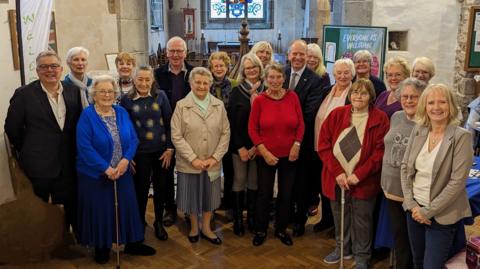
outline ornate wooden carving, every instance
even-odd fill
[[[230,74],[230,78],[237,78],[240,67],[241,58],[246,54],[249,52],[249,48],[248,44],[249,40],[250,40],[248,36],[249,32],[248,25],[248,21],[244,18],[241,23],[240,35],[239,36],[240,45],[238,59],[235,64]]]

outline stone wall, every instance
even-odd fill
[[[429,57],[434,63],[436,67],[436,74],[431,83],[442,83],[452,87],[455,59],[455,50],[457,38],[460,5],[457,1],[447,0],[437,0],[434,5],[431,1],[418,1],[414,2],[407,0],[388,1],[374,0],[372,25],[388,27],[388,31],[407,31],[406,50],[391,50],[387,49],[386,57],[387,59],[394,56],[401,56],[407,59],[411,64],[416,57],[422,56]]]
[[[453,87],[458,93],[458,100],[465,117],[466,115],[466,107],[476,96],[475,88],[480,87],[480,83],[476,83],[473,78],[475,74],[480,74],[480,72],[470,72],[464,71],[465,58],[466,54],[467,33],[468,29],[469,13],[469,7],[476,5],[480,5],[480,0],[457,0],[461,3],[460,20],[458,28],[456,53],[455,60],[453,83]]]
[[[148,30],[149,26],[147,12],[147,6],[146,1],[116,0],[117,8],[118,43],[118,50],[136,53],[137,63],[140,64],[144,64],[148,63],[149,46],[148,41]]]

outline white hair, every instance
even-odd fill
[[[84,52],[87,58],[89,57],[89,50],[84,47],[79,46],[77,47],[73,47],[68,50],[66,57],[66,61],[67,63],[71,63],[73,57],[78,54],[82,52]]]

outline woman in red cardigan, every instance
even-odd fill
[[[373,212],[377,193],[380,189],[380,176],[384,145],[383,139],[389,128],[389,123],[387,115],[373,106],[375,95],[373,84],[369,80],[359,79],[352,85],[349,95],[351,104],[334,109],[324,122],[322,126],[319,138],[318,151],[320,157],[324,164],[322,174],[322,186],[323,194],[330,199],[334,220],[337,245],[334,251],[324,258],[324,262],[332,264],[340,261],[340,216],[341,212],[340,197],[340,187],[346,190],[345,203],[344,247],[344,259],[351,259],[354,255],[357,269],[368,268],[370,254],[373,223]]]
[[[291,192],[293,187],[296,169],[296,162],[298,158],[300,147],[304,132],[304,123],[299,99],[294,91],[281,88],[285,79],[283,68],[277,64],[270,64],[265,70],[265,78],[268,89],[254,99],[250,114],[248,132],[252,141],[257,148],[258,189],[256,206],[255,227],[255,235],[252,242],[254,246],[260,246],[265,242],[271,208],[271,201],[273,197],[273,189],[276,171],[278,170],[278,183],[277,208],[275,236],[280,239],[282,243],[289,246],[293,244],[291,237],[286,232],[290,212]]]

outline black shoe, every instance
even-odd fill
[[[124,252],[125,253],[132,255],[141,256],[152,256],[156,254],[156,250],[151,247],[144,244],[140,242],[136,242],[134,243],[128,243],[125,245]]]
[[[95,255],[94,260],[95,258],[96,263],[101,264],[105,264],[109,261],[110,257],[110,249],[108,248],[95,248]]]
[[[305,225],[299,224],[294,224],[293,231],[292,235],[295,237],[300,237],[304,235],[305,231]]]
[[[281,231],[283,232],[277,231],[275,231],[275,237],[279,238],[282,243],[288,246],[292,246],[293,244],[293,242],[291,238],[286,231]]]
[[[245,230],[244,225],[242,220],[234,220],[233,230],[235,235],[239,236],[243,236],[245,234]]]
[[[192,236],[189,235],[187,236],[190,243],[195,243],[199,241],[199,234]]]
[[[168,234],[163,226],[162,222],[158,222],[158,221],[154,223],[155,233],[156,238],[162,241],[166,241],[168,238]]]
[[[173,225],[176,221],[177,214],[176,211],[172,210],[167,210],[169,211],[166,211],[164,216],[163,219],[163,224],[165,227],[169,227]]]
[[[315,232],[321,232],[330,228],[334,226],[333,225],[332,223],[328,223],[320,221],[320,222],[314,225],[313,230]]]
[[[266,233],[257,232],[254,237],[252,241],[252,244],[255,246],[260,246],[265,242],[266,238]]]
[[[204,239],[205,239],[211,243],[216,245],[220,245],[222,244],[222,240],[217,236],[215,238],[211,238],[207,236],[201,232],[200,231],[200,236]]]

